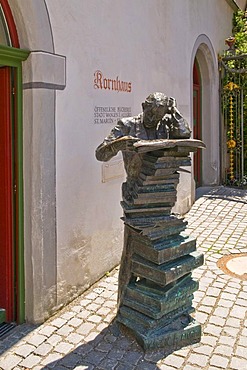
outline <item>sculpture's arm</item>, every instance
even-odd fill
[[[189,139],[191,135],[191,131],[188,123],[183,117],[176,107],[177,106],[173,106],[170,111],[171,117],[170,119],[166,120],[166,123],[169,128],[169,138],[172,139]]]
[[[125,136],[128,136],[130,128],[126,125],[120,120],[117,124],[111,131],[110,133],[98,147],[97,146],[96,152],[96,156],[97,160],[102,161],[108,161],[117,154],[120,150],[124,150],[126,146],[126,142],[122,142],[117,140]]]

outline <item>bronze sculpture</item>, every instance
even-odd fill
[[[96,150],[96,158],[101,161],[107,161],[122,150],[127,177],[126,181],[122,186],[122,195],[123,199],[121,203],[124,213],[123,219],[125,224],[124,245],[119,273],[118,310],[117,320],[131,330],[144,349],[149,349],[166,346],[174,348],[198,341],[201,335],[200,325],[191,318],[193,292],[197,289],[198,285],[191,277],[191,271],[203,263],[203,256],[196,252],[196,240],[184,234],[186,223],[182,218],[172,215],[171,210],[176,200],[176,189],[179,179],[180,166],[186,166],[190,165],[189,153],[206,146],[200,141],[191,139],[189,125],[177,109],[176,100],[161,93],[153,93],[142,103],[143,113],[137,116],[121,119],[113,129],[109,135]]]

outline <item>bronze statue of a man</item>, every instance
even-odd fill
[[[188,124],[177,109],[176,99],[169,97],[162,93],[157,92],[149,95],[142,104],[143,112],[137,116],[120,119],[117,124],[103,142],[96,150],[96,158],[101,161],[107,161],[117,154],[119,150],[129,152],[133,150],[133,137],[142,140],[169,139],[189,139],[191,132]],[[120,141],[116,139],[129,136],[129,140]]]
[[[122,152],[127,177],[126,181],[122,185],[122,195],[124,200],[132,201],[133,193],[136,183],[142,167],[143,159],[143,154],[135,150],[134,143],[141,140],[153,141],[159,139],[189,139],[191,132],[187,122],[180,113],[177,108],[176,100],[171,97],[167,97],[164,93],[157,92],[149,95],[142,104],[143,112],[137,116],[120,119],[117,124],[96,150],[96,158],[100,161],[108,161],[120,151]],[[125,229],[125,239],[122,260],[119,279],[119,304],[121,304],[121,297],[124,290],[121,286],[125,286],[129,280],[130,269],[129,268],[130,258],[125,255],[133,252],[129,250],[128,243],[128,231]]]
[[[206,146],[201,141],[190,139],[191,132],[187,123],[177,109],[175,99],[167,96],[162,93],[157,92],[149,95],[142,104],[143,112],[137,116],[121,119],[96,150],[96,158],[101,161],[108,161],[120,151],[122,151],[127,177],[126,181],[122,185],[122,202],[124,227],[124,242],[118,281],[118,308],[117,321],[132,331],[138,342],[145,350],[157,348],[162,346],[176,348],[199,341],[201,336],[201,326],[189,315],[192,310],[193,293],[199,285],[191,278],[191,271],[203,264],[203,255],[196,252],[196,240],[184,233],[187,224],[184,219],[172,214],[172,208],[176,202],[177,188],[181,166],[191,166],[190,153]]]

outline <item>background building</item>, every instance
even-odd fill
[[[5,282],[0,293],[0,306],[6,310],[8,320],[42,322],[61,306],[67,303],[83,291],[119,262],[122,244],[122,229],[120,199],[121,184],[124,179],[123,163],[120,154],[108,163],[98,163],[94,156],[95,149],[114,125],[119,117],[134,115],[141,111],[141,103],[151,92],[160,91],[176,98],[179,110],[190,123],[194,138],[202,139],[208,148],[196,157],[192,174],[182,173],[177,211],[185,213],[194,201],[195,185],[216,185],[220,183],[220,150],[218,54],[225,48],[224,41],[232,33],[232,14],[238,7],[245,8],[246,0],[117,0],[0,0],[1,8],[0,35],[1,94],[6,98],[0,98],[1,120],[5,123],[2,162],[6,169],[7,176],[1,203],[2,223],[1,237],[4,243],[2,278]]]

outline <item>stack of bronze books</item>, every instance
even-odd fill
[[[203,264],[203,255],[196,251],[196,239],[186,234],[187,223],[182,217],[172,214],[171,210],[176,201],[179,172],[182,167],[191,165],[189,152],[194,151],[200,145],[193,140],[176,140],[176,145],[169,147],[143,149],[143,145],[139,144],[140,152],[144,152],[141,171],[138,178],[132,188],[131,196],[126,199],[123,191],[123,200],[121,204],[123,209],[125,226],[130,236],[129,240],[131,251],[131,262],[130,267],[132,276],[125,290],[118,314],[117,320],[129,329],[134,335],[141,346],[146,350],[160,347],[179,348],[199,341],[201,337],[201,327],[190,315],[193,310],[192,304],[193,294],[198,288],[198,282],[193,279],[191,274],[192,270]],[[190,144],[184,145],[185,141]],[[150,149],[154,151],[145,152]]]

